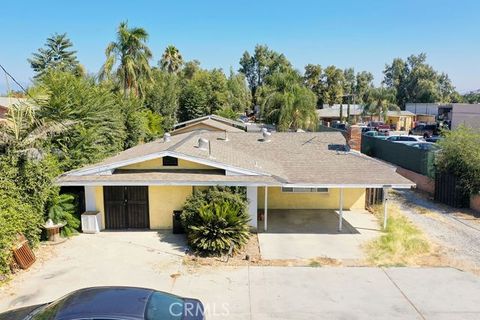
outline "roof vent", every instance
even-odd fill
[[[262,128],[261,133],[262,131],[263,140],[261,141],[268,142],[271,140],[271,132],[268,132],[267,128]]]
[[[163,140],[164,142],[168,142],[171,141],[171,137],[170,133],[166,132],[165,134],[164,132]]]
[[[202,150],[209,150],[209,140],[204,138],[199,138],[198,141],[198,148]]]

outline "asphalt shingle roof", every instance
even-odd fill
[[[58,183],[90,180],[101,181],[115,181],[127,179],[125,174],[95,175],[84,170],[94,168],[107,169],[112,166],[121,167],[125,161],[168,151],[174,154],[207,161],[213,165],[217,164],[250,171],[253,175],[231,177],[222,175],[156,172],[152,173],[127,173],[132,180],[141,180],[150,181],[158,179],[169,182],[196,181],[225,181],[264,182],[269,184],[328,185],[356,186],[363,185],[413,185],[413,183],[396,173],[394,167],[354,151],[344,152],[329,150],[328,144],[345,144],[345,139],[341,133],[333,132],[308,132],[302,133],[284,132],[272,133],[270,141],[263,141],[262,133],[230,132],[225,142],[225,132],[203,131],[197,131],[173,136],[166,142],[162,139],[128,149],[100,163],[64,174]],[[210,141],[210,151],[198,148],[198,141],[201,137]]]

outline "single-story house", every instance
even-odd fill
[[[394,130],[399,131],[408,131],[413,128],[415,121],[415,114],[409,111],[387,111],[387,119],[386,124],[389,124]]]
[[[296,133],[292,132],[266,133],[229,132],[227,136],[224,132],[199,130],[171,136],[167,135],[162,139],[133,147],[101,162],[68,172],[56,179],[59,186],[84,186],[86,210],[101,212],[102,229],[119,229],[134,228],[167,229],[172,227],[172,214],[174,210],[181,210],[186,198],[199,189],[211,186],[241,186],[246,188],[252,227],[256,229],[258,220],[263,222],[263,229],[268,230],[268,209],[330,209],[339,210],[339,228],[341,229],[342,213],[344,209],[365,208],[367,189],[410,188],[413,183],[395,172],[395,168],[346,147],[346,140],[341,133],[331,132]]]
[[[347,119],[348,109],[348,105],[344,104],[341,106],[340,104],[336,104],[331,106],[329,105],[324,105],[322,109],[317,109],[317,114],[318,118],[321,122],[325,124],[327,123],[331,123],[335,121],[340,121],[340,107],[342,107],[343,114],[343,118]],[[363,106],[356,104],[351,104],[350,107],[349,119],[351,123],[356,123],[361,121],[362,119]]]
[[[246,125],[242,122],[229,119],[216,115],[208,115],[183,122],[178,123],[174,125],[174,129],[171,133],[171,135],[175,135],[196,130],[220,131],[237,132],[246,132]]]

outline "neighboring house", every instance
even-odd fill
[[[414,126],[415,118],[415,114],[409,111],[388,111],[387,114],[387,119],[386,123],[393,127],[393,130],[400,131],[407,131],[411,130]]]
[[[335,121],[340,121],[340,105],[338,104],[332,105],[334,106],[324,105],[322,109],[317,109],[317,114],[319,119],[321,123],[325,124],[330,123],[330,124]],[[350,104],[350,115],[349,119],[351,123],[356,123],[361,121],[363,109],[363,106],[356,104]],[[346,120],[347,117],[348,105],[342,105],[343,116]]]
[[[142,228],[167,229],[172,227],[172,214],[174,210],[181,210],[186,199],[196,190],[210,186],[241,186],[246,188],[252,227],[256,228],[260,211],[265,231],[268,227],[268,209],[289,209],[290,214],[295,214],[295,209],[340,209],[340,222],[343,209],[365,208],[367,188],[409,188],[415,184],[396,173],[395,168],[355,151],[341,151],[345,146],[345,139],[341,133],[333,132],[298,133],[261,133],[229,132],[227,140],[224,132],[208,131],[196,131],[171,136],[166,135],[163,139],[133,147],[99,163],[65,173],[58,178],[57,184],[61,186],[84,186],[85,192],[86,210],[101,212],[103,228],[108,229]]]
[[[0,119],[5,119],[8,111],[11,106],[21,103],[26,103],[27,99],[22,98],[8,97],[0,97]]]
[[[174,129],[171,133],[171,135],[175,135],[196,130],[220,131],[237,132],[246,132],[246,126],[244,123],[225,118],[215,115],[206,116],[179,123],[174,125]]]

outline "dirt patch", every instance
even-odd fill
[[[16,277],[29,272],[34,269],[41,268],[45,263],[58,255],[58,248],[62,246],[65,241],[58,245],[52,245],[45,242],[41,242],[37,247],[33,249],[36,259],[33,265],[29,267],[29,268],[25,270],[21,269],[14,269],[12,274],[5,276],[1,282],[0,280],[0,288],[4,288],[8,287],[9,282]],[[67,238],[66,242],[68,242]]]
[[[242,251],[227,259],[226,257],[202,257],[192,254],[188,254],[185,256],[183,261],[186,266],[191,267],[199,267],[210,266],[214,267],[233,266],[309,266],[313,267],[330,266],[340,266],[342,265],[341,261],[325,257],[320,257],[312,259],[287,259],[265,260],[261,258],[261,257],[257,234],[252,234],[247,244]]]

